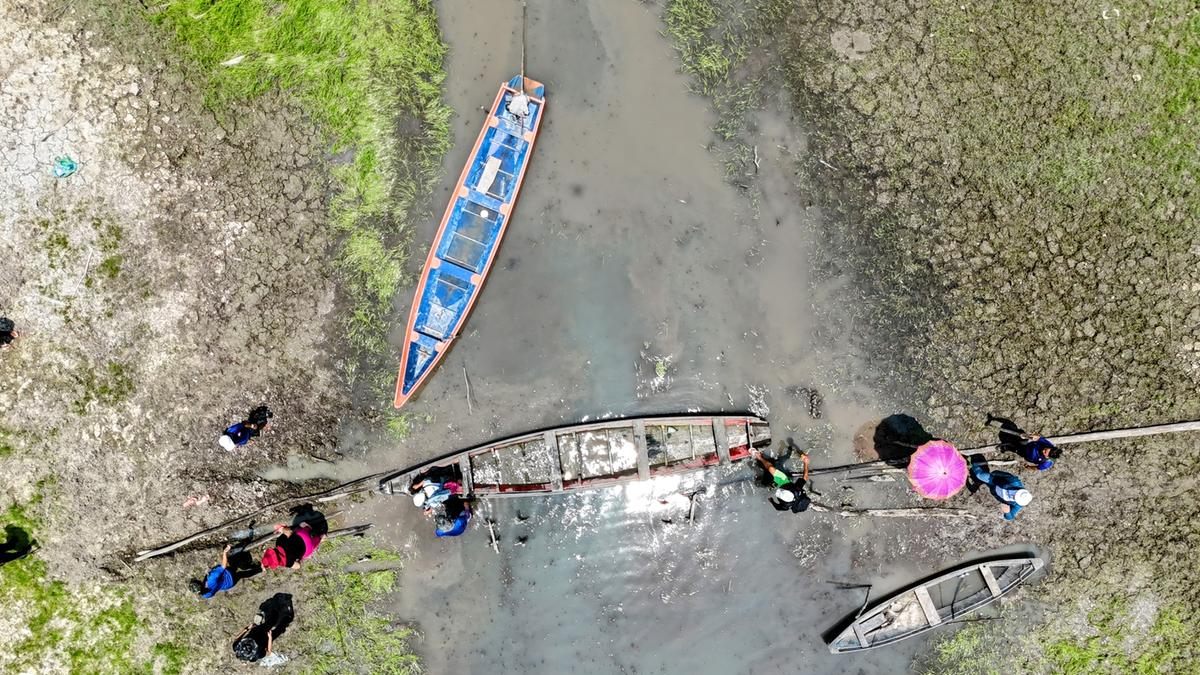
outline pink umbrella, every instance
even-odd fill
[[[932,499],[947,499],[961,490],[966,483],[968,468],[965,459],[952,444],[941,440],[934,440],[921,445],[910,458],[908,469],[909,478],[916,492],[924,497]]]

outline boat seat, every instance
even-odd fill
[[[488,193],[500,170],[501,160],[499,157],[489,157],[486,162],[481,175],[476,184],[476,189],[482,192]]]
[[[468,200],[488,209],[498,213],[502,213],[501,208],[503,202],[489,195],[472,188],[468,188],[468,193],[466,196]]]

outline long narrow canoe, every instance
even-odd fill
[[[425,264],[410,311],[394,402],[395,408],[401,408],[424,382],[461,330],[489,272],[510,220],[538,133],[545,104],[544,84],[518,75],[501,86],[449,202]]]
[[[772,442],[768,422],[751,415],[728,416],[678,416],[625,419],[575,425],[527,433],[459,451],[410,470],[382,478],[379,490],[387,495],[406,489],[416,477],[435,475],[458,480],[468,495],[480,497],[522,496],[591,489],[667,475],[698,471],[711,466],[726,464],[748,458],[752,448],[768,448]]]
[[[852,621],[827,644],[833,654],[856,652],[892,644],[920,634],[952,621],[984,606],[1011,592],[1044,566],[1043,559],[1035,557],[1018,557],[992,560],[964,565],[904,589],[873,605]]]

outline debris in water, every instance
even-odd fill
[[[794,399],[806,406],[809,416],[814,419],[821,419],[822,413],[823,397],[814,389],[796,387],[789,387],[788,391]]]
[[[760,417],[765,418],[769,415],[770,409],[766,402],[766,398],[769,392],[765,387],[750,385],[746,385],[750,398],[749,411]]]
[[[637,377],[637,398],[644,398],[649,395],[662,393],[670,389],[673,381],[672,374],[675,369],[673,355],[656,355],[651,353],[651,346],[648,342],[643,344],[643,349],[640,354],[640,360],[635,363],[635,373]],[[653,378],[647,381],[642,372],[643,363],[652,365],[654,370]]]

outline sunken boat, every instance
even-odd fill
[[[889,645],[926,632],[954,621],[1010,593],[1044,567],[1044,561],[1037,557],[1015,557],[978,562],[958,567],[906,588],[863,610],[827,643],[833,654],[852,653]]]
[[[687,416],[637,418],[586,423],[531,432],[483,444],[380,479],[380,492],[391,494],[404,491],[416,480],[427,477],[459,482],[465,495],[476,497],[498,497],[549,494],[604,487],[662,476],[696,472],[712,466],[725,465],[750,457],[751,451],[771,446],[771,431],[768,422],[754,415]]]

